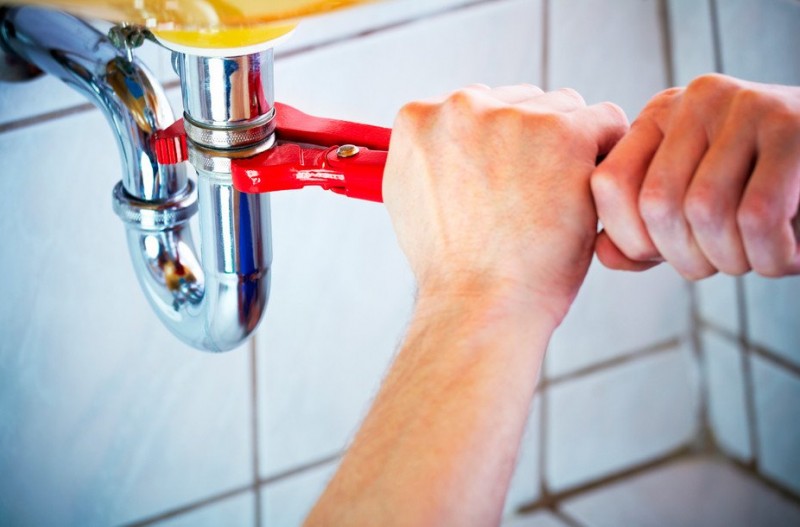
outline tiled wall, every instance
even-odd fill
[[[697,285],[700,340],[708,387],[708,422],[713,438],[722,451],[753,470],[790,495],[800,496],[800,331],[795,314],[800,310],[800,280],[793,278],[773,280],[751,275],[744,278],[717,277]],[[795,0],[774,0],[758,2],[742,0],[719,0],[710,3],[682,0],[677,3],[686,16],[677,21],[677,37],[684,37],[684,47],[700,41],[713,53],[703,53],[703,62],[719,71],[755,81],[800,85],[800,65],[795,50],[800,49],[800,3]],[[693,26],[691,36],[679,30],[691,11],[704,24]]]
[[[0,232],[0,525],[298,525],[326,482],[368,406],[404,330],[413,301],[414,284],[382,207],[312,190],[273,195],[274,275],[270,307],[255,340],[226,355],[205,355],[180,345],[150,313],[130,268],[121,225],[110,209],[110,191],[121,170],[103,117],[56,80],[44,78],[24,85],[0,85],[0,155],[3,159]],[[800,281],[714,279],[693,290],[666,266],[643,274],[612,273],[594,264],[581,294],[553,341],[531,415],[506,511],[553,500],[633,468],[667,458],[695,444],[707,429],[725,452],[755,466],[772,482],[800,493],[798,458],[800,391],[800,339],[790,319]],[[590,102],[616,100],[632,119],[656,91],[716,67],[741,75],[798,83],[798,63],[788,50],[799,48],[796,0],[719,0],[716,11],[704,0],[396,0],[305,22],[292,40],[277,52],[276,95],[309,112],[388,125],[404,101],[437,94],[474,82],[498,85],[521,82],[578,88]],[[177,96],[166,54],[151,46],[142,55]],[[741,20],[758,20],[750,35],[742,35]],[[765,47],[761,52],[745,49],[749,40]],[[760,40],[765,27],[783,31]]]

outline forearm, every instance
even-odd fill
[[[307,521],[306,525],[490,525],[499,519],[542,358],[555,323],[546,312],[537,310],[530,300],[491,297],[445,298],[421,297],[406,340],[372,408],[335,477]]]

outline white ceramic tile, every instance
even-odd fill
[[[247,527],[255,525],[255,497],[253,492],[248,492],[201,508],[165,521],[154,524],[158,527],[209,527],[230,526]]]
[[[20,83],[0,83],[0,124],[11,122],[77,106],[90,102],[85,97],[51,75],[44,75],[34,80]],[[158,79],[167,80],[172,79],[171,72],[166,71],[165,66],[168,61],[164,59],[169,53],[151,42],[146,42],[141,48],[137,49],[136,54],[153,73]],[[107,31],[109,24],[95,24],[102,31]]]
[[[336,469],[336,464],[332,464],[317,468],[269,485],[262,489],[262,520],[265,527],[279,526],[284,527],[299,527],[310,511],[324,490]]]
[[[553,377],[565,374],[632,352],[686,335],[689,330],[689,297],[687,284],[668,266],[660,266],[644,273],[623,273],[606,269],[598,261],[594,261],[583,285],[565,320],[552,337],[547,356],[547,376]]]
[[[610,100],[620,105],[632,120],[653,95],[667,86],[667,75],[658,0],[615,0],[612,4],[605,0],[550,1],[549,88],[571,87],[577,89],[590,104]]]
[[[512,515],[520,508],[534,502],[540,495],[541,488],[540,479],[540,465],[539,461],[540,451],[541,409],[541,399],[537,396],[533,401],[526,428],[525,434],[522,439],[515,470],[506,499],[504,510],[504,516]]]
[[[503,522],[502,527],[570,527],[551,512],[541,511],[530,514],[511,518]]]
[[[269,475],[340,451],[360,422],[405,328],[413,300],[414,284],[406,262],[397,245],[386,211],[381,205],[353,201],[317,190],[273,194],[274,273],[271,303],[258,339],[262,394],[262,474]],[[535,80],[534,52],[529,49],[537,42],[533,4],[525,0],[492,4],[400,28],[366,38],[277,62],[277,97],[312,113],[390,125],[398,108],[410,99],[439,93],[472,82],[499,84]],[[340,61],[340,56],[359,56],[359,61]],[[497,60],[499,50],[504,52],[502,61]]]
[[[593,527],[631,526],[640,527],[752,527],[783,527],[800,524],[800,507],[782,497],[763,484],[723,461],[699,458],[674,463],[599,489],[566,502],[563,509],[582,524]]]
[[[114,141],[103,117],[96,111],[0,135],[0,158],[4,163],[3,191],[0,195],[0,232],[4,233],[0,258],[0,468],[0,524],[47,525],[113,525],[149,516],[246,484],[252,476],[248,353],[244,349],[221,355],[202,354],[181,344],[157,320],[139,289],[127,252],[123,227],[111,209],[111,190],[121,173]]]
[[[728,454],[745,461],[752,457],[745,394],[745,378],[740,345],[711,331],[705,331],[702,335],[702,345],[706,367],[709,402],[709,415],[714,435],[720,447]]]
[[[727,275],[717,274],[712,277],[699,281],[695,285],[699,313],[703,320],[707,321],[717,327],[738,336],[740,330],[739,315],[739,301],[737,297],[737,289],[736,278]]]
[[[413,281],[395,241],[384,209],[376,204],[354,202],[316,190],[273,196],[274,267],[270,305],[258,336],[262,423],[262,473],[269,475],[324,457],[342,449],[360,421],[399,341],[409,315],[414,292]]]
[[[796,494],[800,494],[800,377],[758,356],[752,356],[752,362],[755,391],[755,401],[758,436],[760,469],[767,475],[793,490]]]
[[[547,401],[548,413],[546,474],[549,487],[556,492],[580,485],[662,455],[688,442],[697,429],[698,377],[695,359],[688,349],[673,349],[628,362],[587,376],[554,385],[550,388]]]
[[[800,309],[800,277],[790,277],[778,279],[767,279],[750,274],[745,278],[745,291],[749,337],[752,342],[769,350],[795,363],[800,365],[800,326],[797,322],[796,314]]]
[[[709,0],[669,0],[668,9],[671,37],[671,46],[674,78],[676,85],[686,85],[696,76],[715,71],[714,56],[714,41]]]
[[[275,53],[278,58],[307,51],[312,48],[325,46],[349,39],[357,39],[366,34],[427,17],[447,16],[451,10],[466,6],[474,0],[437,0],[433,2],[426,0],[382,0],[377,2],[365,4],[312,17],[302,20],[290,37],[275,48]],[[177,76],[172,72],[169,54],[164,54],[161,70],[172,80],[177,80]]]
[[[356,120],[390,126],[399,108],[411,100],[443,94],[469,84],[480,82],[493,86],[526,82],[539,83],[541,34],[540,27],[540,1],[512,0],[491,3],[442,17],[437,17],[301,55],[276,60],[276,98],[313,114]]]
[[[436,16],[442,12],[446,17],[452,9],[472,3],[473,0],[437,0],[433,2],[429,0],[383,0],[383,1],[367,4],[306,19],[302,21],[290,39],[276,49],[277,53],[289,52],[359,35],[394,25],[409,22],[420,18]]]
[[[800,63],[797,59],[797,49],[800,49],[800,4],[795,0],[727,0],[718,2],[720,33],[723,68],[725,73],[746,79],[764,82],[800,85]]]

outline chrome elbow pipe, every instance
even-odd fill
[[[122,161],[123,179],[113,190],[114,209],[126,225],[128,243],[135,273],[151,306],[170,331],[187,344],[202,350],[216,352],[235,349],[253,332],[264,314],[269,294],[271,255],[270,207],[268,195],[244,195],[234,189],[230,177],[218,168],[226,163],[211,155],[211,166],[199,166],[197,184],[188,177],[186,164],[160,165],[150,142],[154,133],[171,125],[175,118],[162,88],[146,67],[85,22],[63,13],[35,7],[4,8],[0,13],[0,45],[23,60],[55,76],[82,93],[104,113],[114,132]],[[188,222],[198,211],[202,254],[197,258]],[[272,143],[265,139],[256,149],[268,148]],[[271,70],[265,72],[271,84]]]

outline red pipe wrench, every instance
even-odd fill
[[[376,126],[311,116],[287,105],[275,103],[277,146],[252,157],[232,160],[233,185],[237,190],[247,193],[261,193],[315,186],[354,198],[382,202],[382,180],[392,129]],[[153,144],[159,164],[175,164],[187,159],[186,135],[183,126],[183,121],[179,120],[167,129],[154,134]]]

